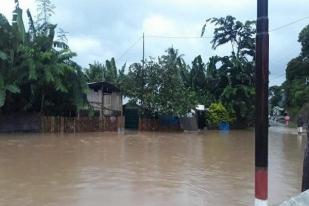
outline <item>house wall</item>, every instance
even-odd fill
[[[113,92],[110,94],[104,94],[104,107],[108,109],[104,110],[104,115],[111,115],[112,111],[111,110],[117,111],[121,111],[122,109],[122,98],[121,93],[117,92]],[[102,93],[100,89],[98,92],[92,90],[91,89],[87,95],[87,98],[89,102],[94,108],[95,110],[100,111],[101,109]]]
[[[99,104],[101,104],[102,95],[101,91],[97,91],[97,92],[93,90],[89,90],[88,94],[87,95],[87,99],[90,104],[96,109],[96,106],[97,108]]]

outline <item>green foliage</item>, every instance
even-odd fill
[[[235,117],[235,125],[238,127],[245,127],[251,125],[254,119],[254,97],[255,93],[254,80],[255,82],[254,70],[255,30],[253,21],[248,21],[244,23],[237,21],[234,17],[228,16],[225,18],[214,18],[207,20],[207,24],[211,23],[215,24],[214,38],[212,41],[214,49],[226,43],[231,43],[232,47],[231,55],[222,57],[216,56],[211,57],[206,65],[199,55],[193,61],[191,66],[186,65],[178,51],[172,48],[167,50],[167,54],[159,57],[158,60],[152,59],[146,61],[144,69],[140,63],[134,63],[129,67],[129,71],[123,85],[124,90],[129,97],[136,103],[148,110],[163,114],[170,114],[182,116],[192,109],[198,104],[204,104],[207,108],[214,102],[222,102],[228,113]],[[201,32],[205,33],[206,24]]]
[[[114,57],[113,59],[112,57],[111,60],[106,60],[106,69],[104,77],[105,77],[105,81],[113,83],[117,83],[118,81],[118,74],[117,67],[115,61]]]
[[[122,85],[125,78],[125,70],[126,64],[122,66],[122,67],[119,71],[117,68],[116,63],[114,58],[111,58],[111,60],[107,60],[106,59],[105,64],[103,64],[99,62],[94,62],[93,64],[89,64],[89,68],[85,69],[85,74],[88,82],[92,82],[105,81],[113,84],[121,88],[122,88]]]
[[[191,91],[199,95],[195,95],[196,101],[200,104],[207,104],[208,100],[207,93],[207,86],[205,68],[206,66],[202,59],[200,55],[193,60],[192,65],[191,67],[184,64],[183,65],[180,69],[180,73],[182,80],[184,83],[185,87],[189,88]]]
[[[64,31],[59,33],[57,38],[56,25],[50,23],[49,18],[55,8],[49,0],[37,0],[39,13],[37,22],[34,22],[31,13],[27,11],[29,22],[29,29],[24,36],[22,24],[11,26],[4,16],[0,15],[0,44],[0,107],[2,112],[26,111],[57,115],[71,115],[88,104],[85,98],[87,89],[86,82],[107,81],[121,88],[123,94],[131,98],[132,102],[140,105],[146,111],[150,111],[154,114],[166,114],[182,116],[186,114],[198,104],[204,104],[207,108],[214,102],[222,102],[215,105],[211,122],[217,124],[219,120],[233,122],[237,125],[248,126],[253,121],[254,109],[254,65],[255,33],[254,22],[250,21],[243,23],[230,16],[223,18],[216,18],[208,19],[203,27],[202,36],[206,29],[206,24],[211,23],[215,25],[214,36],[212,43],[214,49],[227,43],[232,45],[231,55],[221,57],[217,56],[212,56],[206,64],[200,56],[195,57],[190,66],[186,64],[176,49],[170,48],[161,56],[156,59],[151,58],[145,62],[144,66],[140,63],[134,63],[130,65],[126,74],[126,64],[119,70],[113,57],[104,63],[94,62],[84,72],[72,59],[76,54],[69,49]],[[302,59],[292,63],[291,67],[298,67],[306,60]],[[297,69],[290,69],[288,76],[292,79]],[[300,97],[301,95],[298,90],[294,94]],[[301,41],[307,38],[301,35]]]
[[[292,111],[296,114],[305,104],[309,102],[309,85],[306,83],[306,79],[309,78],[309,58],[308,60],[309,54],[309,24],[300,32],[299,37],[299,41],[302,46],[301,54],[297,57],[292,59],[288,64],[286,70],[286,82],[283,83],[282,88],[285,90],[287,98],[286,106]]]
[[[181,115],[179,116],[185,115],[189,111],[196,106],[196,102],[194,96],[195,96],[194,92],[190,88],[186,88],[182,80],[180,71],[181,71],[183,67],[186,67],[181,55],[178,54],[178,50],[172,48],[167,49],[167,55],[164,55],[159,58],[158,62],[161,68],[159,79],[159,90],[158,90],[160,97],[160,111],[167,114]]]
[[[244,23],[237,21],[235,17],[231,16],[224,17],[218,18],[213,18],[207,19],[202,29],[202,37],[204,34],[208,23],[216,25],[214,32],[214,37],[212,41],[211,41],[213,49],[215,49],[219,46],[223,45],[230,42],[234,54],[235,52],[237,57],[242,56],[249,56],[254,57],[255,53],[254,54],[255,46],[255,36],[256,30],[253,26],[255,25],[255,21],[247,21]]]
[[[5,17],[0,13],[0,40],[1,38],[0,45],[0,109],[4,105],[6,100],[10,94],[15,94],[20,92],[18,81],[21,78],[17,74],[19,68],[13,64],[19,59],[18,56],[20,49],[19,44],[23,43],[22,35],[19,35],[24,31],[19,31],[19,27],[14,27],[10,25]]]
[[[283,99],[284,95],[284,91],[282,86],[273,86],[269,88],[269,95],[270,97],[269,102],[271,106],[271,109],[276,106],[283,107],[285,106],[284,97]]]
[[[309,57],[309,25],[308,25],[300,32],[298,40],[301,44],[302,48],[302,57]]]
[[[230,115],[228,111],[223,105],[223,104],[219,102],[220,103],[212,103],[209,108],[208,111],[207,120],[210,126],[211,125],[213,127],[218,127],[220,123],[224,122],[228,123],[232,123],[233,122],[233,118]]]
[[[54,13],[55,5],[49,0],[36,0],[37,6],[37,24],[42,25],[40,26],[48,25],[50,22],[50,18]]]
[[[89,68],[86,69],[85,72],[86,77],[88,82],[95,82],[102,81],[103,79],[103,73],[105,73],[105,66],[102,64],[98,62],[94,62],[94,64],[89,64]]]
[[[193,60],[192,65],[191,74],[192,82],[192,86],[196,91],[201,90],[203,90],[205,86],[206,82],[205,69],[205,64],[204,64],[202,59],[200,55]]]
[[[1,111],[6,113],[23,111],[34,112],[39,112],[52,115],[73,115],[86,104],[85,94],[87,89],[86,85],[86,81],[81,69],[72,59],[76,54],[70,50],[65,41],[60,41],[56,39],[55,34],[56,25],[51,24],[47,21],[34,23],[30,11],[27,11],[29,22],[29,30],[23,35],[19,35],[24,33],[23,22],[14,23],[10,25],[3,15],[0,15],[0,75],[2,84],[0,92],[0,107]],[[20,12],[15,12],[14,17],[17,21],[22,21],[22,13],[17,3],[15,8]]]
[[[189,111],[196,106],[196,97],[195,92],[191,90],[191,88],[186,87],[182,77],[182,72],[186,66],[182,58],[182,55],[179,55],[177,49],[169,48],[166,55],[159,56],[158,60],[152,59],[146,61],[144,67],[139,63],[134,63],[129,67],[129,71],[123,85],[126,91],[126,95],[130,97],[134,103],[140,104],[145,110],[154,112],[153,113],[177,115],[181,116],[186,114]]]
[[[227,43],[230,43],[232,47],[231,55],[222,57],[214,56],[210,58],[206,68],[206,89],[211,94],[207,94],[212,101],[220,101],[227,108],[229,112],[235,115],[236,118],[235,127],[246,127],[253,124],[254,118],[255,75],[254,68],[255,44],[255,35],[256,31],[254,21],[247,21],[244,23],[237,21],[233,16],[228,16],[224,18],[215,18],[207,19],[205,24],[202,29],[202,35],[204,35],[207,24],[215,24],[214,37],[211,42],[214,49]]]

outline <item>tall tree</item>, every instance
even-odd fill
[[[23,41],[19,32],[18,27],[14,29],[13,28],[2,14],[0,14],[0,72],[0,109],[4,105],[9,95],[20,93],[20,91],[17,73],[19,72],[18,68],[14,67],[14,63],[16,59],[16,55],[19,49],[19,44]]]
[[[200,55],[193,60],[192,64],[192,68],[190,73],[191,73],[192,82],[192,86],[195,91],[203,91],[205,88],[206,81],[205,70],[205,64],[204,64],[202,59]]]
[[[309,87],[306,83],[306,79],[309,78],[309,25],[302,29],[299,35],[299,41],[302,47],[300,55],[297,57],[292,59],[288,64],[286,70],[286,81],[283,85],[287,95],[287,107],[289,107],[294,116],[299,110],[300,110],[302,106],[309,102]]]
[[[99,62],[94,62],[93,64],[89,64],[89,68],[86,69],[85,72],[86,77],[88,82],[96,82],[101,81],[103,80],[103,76],[105,76],[105,65]]]
[[[27,11],[30,25],[29,30],[26,34],[24,40],[15,32],[21,32],[23,24],[15,23],[11,26],[6,22],[2,20],[1,24],[5,26],[6,30],[1,29],[0,34],[5,36],[6,31],[14,31],[9,33],[9,40],[5,43],[2,56],[6,60],[0,63],[1,71],[8,68],[10,78],[13,82],[15,87],[5,87],[9,92],[4,93],[6,97],[1,108],[2,112],[26,111],[35,112],[41,112],[47,114],[51,114],[66,115],[73,114],[78,110],[82,108],[86,102],[85,96],[86,86],[84,76],[81,69],[72,59],[76,54],[70,50],[66,42],[56,41],[55,36],[55,30],[56,26],[47,22],[35,25],[32,18],[30,11]],[[18,15],[15,19],[22,19]],[[1,96],[3,96],[3,90],[1,90]],[[21,11],[16,14],[21,15]],[[14,94],[20,91],[18,95]]]
[[[106,69],[106,71],[105,80],[112,83],[117,83],[118,73],[115,60],[114,58],[111,58],[111,60],[106,60],[106,65],[105,63]]]
[[[195,93],[190,87],[186,87],[185,83],[183,80],[182,72],[186,66],[181,54],[180,56],[177,49],[169,48],[166,52],[166,54],[161,56],[156,60],[152,58],[146,61],[144,69],[140,63],[135,63],[130,66],[127,78],[124,84],[128,95],[132,101],[140,105],[145,110],[154,112],[160,114],[176,115],[181,116],[185,114],[195,107],[197,102],[196,101]]]
[[[50,23],[50,19],[51,17],[54,13],[55,5],[50,1],[52,0],[36,0],[37,6],[37,24],[44,26]]]
[[[206,27],[209,23],[215,25],[214,36],[211,42],[214,50],[218,47],[227,43],[230,43],[232,48],[232,52],[238,57],[242,56],[243,57],[249,56],[254,58],[255,54],[255,36],[256,31],[255,26],[255,21],[247,21],[244,23],[237,21],[235,17],[231,16],[225,16],[227,17],[215,18],[211,18],[207,19],[202,29],[202,37],[206,31]]]
[[[113,84],[121,88],[126,75],[125,74],[126,63],[118,71],[116,63],[114,58],[111,58],[111,60],[107,60],[106,59],[105,64],[103,64],[99,62],[94,62],[93,64],[89,64],[89,68],[85,69],[85,73],[88,82],[92,82],[105,81]]]
[[[274,85],[276,86],[271,86],[269,89],[269,94],[270,98],[269,101],[271,106],[271,110],[272,109],[277,106],[282,107],[286,106],[285,105],[284,99],[284,95],[283,91],[284,91],[282,86],[278,86]]]
[[[215,27],[214,32],[214,36],[211,42],[214,49],[225,44],[230,43],[232,52],[229,56],[219,57],[216,56],[211,58],[208,66],[206,76],[207,82],[217,86],[213,90],[212,88],[214,98],[222,102],[236,117],[236,127],[243,127],[253,123],[254,107],[254,94],[255,96],[254,83],[255,79],[254,72],[255,40],[255,36],[256,30],[254,26],[256,22],[252,21],[247,21],[243,23],[230,16],[220,18],[213,18],[207,19],[205,24],[202,29],[202,36],[204,35],[207,24],[214,24]]]
[[[309,25],[308,25],[304,28],[303,28],[299,35],[298,41],[300,42],[302,47],[302,51],[301,55],[303,58],[307,57],[308,59],[309,55]]]

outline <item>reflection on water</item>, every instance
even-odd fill
[[[216,205],[252,205],[254,197],[253,193],[254,161],[254,135],[252,131],[233,131],[227,135],[213,130],[202,134],[194,133],[131,133],[124,135],[120,135],[109,133],[92,133],[72,135],[34,134],[0,135],[0,205],[11,206],[57,206],[61,205],[70,206],[133,205],[161,206]],[[301,177],[303,148],[305,137],[299,138],[293,134],[286,134],[281,130],[271,128],[270,135],[270,203],[277,203],[299,192]]]

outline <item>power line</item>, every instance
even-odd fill
[[[210,39],[214,37],[208,36],[204,37],[198,36],[172,36],[156,35],[147,35],[144,37],[149,38],[159,38],[174,39]]]
[[[161,38],[178,39],[207,39],[212,38],[214,37],[210,37],[208,36],[209,37],[192,36],[171,36],[155,35],[147,35],[146,37],[146,35],[143,37],[148,38]],[[139,41],[143,38],[141,37],[140,37],[129,47],[117,58],[116,57],[116,61],[118,61],[122,59],[131,49],[135,47],[138,42],[139,44]]]
[[[204,36],[206,37],[198,36],[174,36],[156,35],[145,35],[145,38],[154,38],[161,39],[159,38],[168,39],[211,39],[214,37],[210,36]],[[304,20],[307,19],[309,19],[309,16],[307,16],[299,19],[275,28],[270,30],[269,32],[272,32],[280,30],[287,27]],[[141,37],[139,37],[136,41],[121,54],[116,60],[118,61],[122,59],[138,42],[143,38]]]
[[[309,16],[305,16],[307,17],[304,17],[300,19],[296,20],[284,25],[278,27],[270,30],[270,32],[277,31],[287,27],[294,24],[309,18]]]
[[[173,36],[157,35],[147,35],[144,37],[149,38],[159,38],[176,39],[211,39],[214,37],[212,36],[208,36],[204,37],[200,36]],[[307,16],[302,18],[301,18],[297,20],[291,22],[287,24],[285,24],[270,30],[270,32],[276,31],[284,28],[299,22],[309,18],[309,16]]]
[[[137,42],[138,44],[139,42],[142,38],[143,37],[139,37],[135,42],[122,53],[116,60],[117,61],[121,60],[132,48],[136,46]]]

